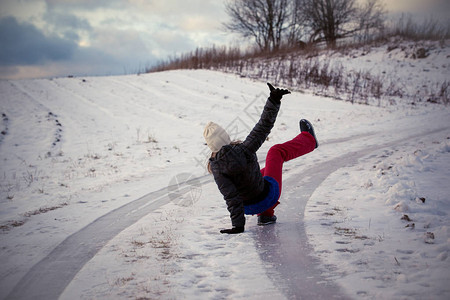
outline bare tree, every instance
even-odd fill
[[[290,0],[288,4],[289,20],[288,24],[287,37],[287,44],[292,47],[299,46],[306,43],[302,40],[306,37],[305,26],[306,22],[305,15],[301,13],[303,0]]]
[[[310,40],[315,42],[322,41],[326,41],[327,45],[334,47],[336,44],[336,40],[343,37],[349,33],[350,28],[345,28],[345,25],[348,24],[355,19],[356,12],[355,5],[355,0],[303,0],[303,6],[301,12],[304,15],[307,22],[312,31],[310,38]]]
[[[357,5],[355,0],[302,0],[302,5],[301,9],[298,13],[303,14],[307,26],[311,29],[310,40],[315,42],[324,41],[331,47],[335,47],[338,39],[349,37],[363,30],[367,32],[371,29],[381,25],[384,12],[383,8],[379,0],[367,0],[367,4]]]
[[[318,42],[325,41],[329,47],[335,47],[338,39],[355,36],[357,33],[361,39],[367,38],[374,28],[378,29],[382,28],[384,12],[381,0],[366,0],[362,5],[360,0],[226,0],[225,4],[226,12],[230,17],[230,21],[224,25],[227,30],[238,33],[245,37],[252,37],[260,49],[264,51],[278,50],[281,45],[297,46],[304,40],[311,42]]]
[[[224,24],[226,29],[240,34],[245,37],[252,37],[255,41],[261,50],[269,51],[278,49],[281,45],[285,33],[289,27],[289,15],[290,17],[289,5],[292,0],[228,0],[225,4],[226,11],[231,19],[229,23]]]
[[[362,40],[367,40],[373,30],[378,30],[380,31],[384,29],[385,17],[386,12],[382,3],[378,0],[367,0],[367,2],[359,7],[358,11],[359,25],[359,31],[360,33],[359,38]]]

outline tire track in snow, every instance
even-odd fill
[[[271,267],[267,271],[272,280],[280,284],[288,299],[349,299],[333,281],[325,277],[319,269],[321,262],[313,255],[314,251],[313,247],[309,244],[304,223],[304,213],[307,202],[313,193],[329,175],[341,168],[356,165],[359,159],[375,151],[393,147],[414,139],[417,135],[412,135],[380,145],[372,145],[360,150],[348,153],[316,165],[297,174],[293,174],[283,182],[283,186],[290,187],[287,194],[285,190],[282,200],[283,204],[276,209],[279,216],[279,222],[274,226],[267,226],[262,228],[255,233],[255,240],[261,259]],[[450,129],[446,127],[432,130],[423,134],[428,135],[437,133]],[[326,147],[330,145],[325,143],[321,147]],[[348,141],[344,137],[341,141]]]
[[[173,86],[183,94],[186,93],[195,96],[199,96],[205,98],[208,104],[211,101],[212,95],[204,92],[204,88],[208,86],[208,91],[215,91],[215,96],[222,94],[228,96],[227,100],[228,106],[233,105],[238,105],[242,104],[241,98],[251,98],[260,93],[260,86],[263,81],[258,82],[252,81],[246,84],[252,83],[252,87],[251,91],[246,90],[242,91],[231,87],[225,88],[223,84],[230,78],[235,77],[230,74],[226,74],[222,77],[225,81],[219,86],[216,85],[203,78],[200,79],[194,76],[190,76],[184,73],[177,72],[172,74],[172,81],[178,83]],[[266,99],[269,93],[264,93]],[[163,83],[164,79],[159,81]],[[222,73],[218,72],[221,76]],[[193,84],[188,84],[189,82]]]
[[[133,224],[146,215],[160,207],[172,201],[170,193],[175,189],[180,196],[189,192],[192,187],[191,182],[196,186],[199,182],[203,185],[212,180],[208,174],[201,177],[192,179],[184,183],[166,187],[151,193],[118,208],[104,215],[70,236],[62,242],[44,258],[30,269],[5,299],[58,299],[66,287],[89,260],[93,258],[102,247],[122,231]]]
[[[283,197],[283,205],[277,210],[280,217],[280,222],[274,226],[259,228],[255,234],[255,239],[261,259],[273,267],[266,271],[274,281],[281,285],[288,298],[295,299],[300,298],[325,299],[338,298],[343,299],[342,293],[336,285],[322,276],[317,268],[320,262],[312,256],[314,250],[308,243],[303,221],[303,212],[309,197],[327,176],[341,167],[356,163],[359,158],[373,151],[392,146],[415,137],[411,136],[399,140],[381,145],[373,145],[357,152],[353,152],[318,164],[303,173],[310,175],[297,181],[294,175],[285,180],[285,186],[290,186],[291,195]],[[106,214],[67,238],[42,260],[31,268],[12,290],[6,299],[57,299],[74,277],[90,259],[94,257],[101,248],[122,231],[149,213],[171,201],[169,193],[174,186],[168,186],[137,199]],[[191,188],[190,181],[177,186],[180,195],[189,192]],[[214,181],[209,174],[191,180],[199,181],[201,185]],[[444,127],[427,133],[435,133],[449,129]],[[348,138],[333,140],[333,143],[346,142]],[[361,135],[353,138],[354,141],[371,135]]]
[[[79,100],[87,106],[92,107],[99,111],[104,113],[107,117],[114,119],[115,117],[114,113],[113,113],[109,110],[104,107],[106,106],[101,106],[91,99],[78,93],[67,86],[60,83],[55,80],[51,80],[50,83],[52,83],[54,87],[55,88],[63,92],[66,96],[70,96],[73,99]],[[77,102],[75,103],[78,105],[81,103]]]
[[[195,116],[192,110],[192,103],[180,98],[174,98],[162,92],[157,89],[146,89],[136,84],[111,78],[109,81],[117,85],[127,89],[132,92],[137,91],[142,92],[139,94],[144,94],[148,96],[154,96],[156,100],[153,104],[164,102],[163,103],[170,106],[169,101],[176,102],[179,107],[181,101],[187,104],[182,106],[186,109],[182,113],[184,114],[190,110],[191,110],[190,116]],[[144,110],[147,110],[155,113],[166,119],[173,120],[181,121],[191,126],[194,120],[190,120],[186,119],[178,113],[179,114],[174,113],[170,108],[165,110],[157,108],[152,105],[144,105],[136,101],[132,102],[132,106],[138,106]],[[173,113],[168,113],[165,111],[170,111]]]
[[[19,119],[15,118],[13,122],[26,122],[29,124],[27,133],[29,136],[29,141],[32,141],[38,134],[36,133],[42,131],[45,132],[53,132],[52,137],[49,137],[49,145],[47,154],[51,153],[55,154],[61,152],[61,147],[60,143],[62,139],[62,125],[55,114],[45,105],[39,101],[37,96],[33,95],[33,91],[19,82],[10,82],[10,87],[23,96],[24,97],[16,97],[16,99],[18,110],[23,110],[26,106],[27,110],[31,112],[25,119]],[[3,113],[2,116],[5,123],[6,131],[5,135],[9,133],[8,128],[10,121],[8,116]],[[18,114],[16,112],[11,112],[13,116]],[[14,128],[10,131],[14,132]]]

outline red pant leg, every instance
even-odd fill
[[[282,171],[283,163],[298,157],[306,154],[314,150],[316,142],[313,136],[307,132],[302,132],[293,139],[289,141],[282,144],[278,144],[271,147],[267,155],[265,168],[261,170],[262,176],[269,176],[275,179],[279,185],[280,196],[281,195],[282,185]],[[279,202],[272,207],[261,214],[262,215],[267,215],[272,216],[274,213],[273,209],[277,206]]]

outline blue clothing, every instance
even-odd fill
[[[278,200],[280,195],[279,186],[276,180],[273,178],[269,176],[264,176],[264,178],[269,184],[269,191],[267,195],[263,200],[253,204],[249,205],[244,205],[244,213],[247,215],[251,215],[258,214],[262,213],[272,207],[276,204]]]

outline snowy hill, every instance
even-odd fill
[[[84,232],[84,239],[69,243],[71,251],[91,249],[70,275],[60,275],[61,279],[43,292],[54,293],[62,299],[163,298],[233,298],[289,298],[301,296],[294,286],[301,286],[300,282],[287,283],[284,261],[268,254],[273,250],[286,248],[287,239],[297,234],[294,224],[304,224],[305,236],[300,235],[298,244],[291,245],[307,257],[316,259],[307,280],[312,280],[317,287],[317,295],[329,285],[335,286],[343,298],[449,298],[450,236],[449,212],[450,144],[450,111],[448,107],[421,101],[420,105],[405,105],[381,107],[362,105],[296,92],[283,99],[281,112],[270,136],[259,152],[262,164],[269,147],[291,138],[298,132],[298,119],[307,118],[314,124],[321,146],[313,153],[285,165],[285,186],[277,214],[280,221],[270,228],[256,226],[256,217],[248,217],[246,232],[236,236],[223,236],[218,231],[230,224],[224,201],[204,167],[209,153],[202,136],[204,125],[211,119],[228,129],[234,139],[244,138],[257,120],[268,94],[266,83],[214,71],[173,71],[152,74],[109,77],[64,78],[0,82],[0,110],[2,117],[0,144],[1,177],[0,202],[1,250],[0,299],[11,295],[32,296],[31,282],[47,275],[33,276],[33,266],[44,266],[66,242]],[[429,76],[418,69],[412,84],[417,85]],[[113,211],[117,213],[111,223],[101,223],[101,216],[112,216]],[[436,63],[441,71],[449,67],[447,59]],[[286,263],[295,265],[307,259],[300,259]],[[309,189],[308,198],[300,193]]]
[[[361,46],[349,46],[336,49],[310,50],[282,53],[267,57],[260,57],[239,61],[219,63],[214,69],[238,74],[242,76],[276,82],[281,82],[285,85],[297,90],[305,89],[316,94],[358,103],[382,106],[397,104],[416,104],[424,102],[444,103],[448,104],[450,100],[449,91],[450,68],[448,62],[450,55],[449,41],[411,41],[393,37],[380,43],[374,43]]]

